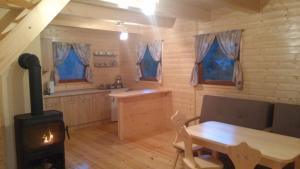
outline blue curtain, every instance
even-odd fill
[[[144,65],[140,68],[142,68],[142,77],[145,78],[154,78],[154,80],[157,76],[157,70],[158,64],[159,62],[154,60],[149,50],[148,46],[147,46],[144,56],[141,62],[142,65]]]
[[[59,73],[60,80],[76,80],[85,79],[85,67],[75,52],[74,48],[72,47],[69,52],[67,57],[62,64],[57,65],[58,75]]]
[[[205,58],[204,58],[202,62],[203,68],[203,80],[220,80],[231,81],[233,77],[234,61],[234,60],[229,58],[224,54],[220,48],[218,41],[215,39]]]

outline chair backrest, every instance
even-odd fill
[[[229,148],[229,152],[228,154],[233,163],[234,163],[235,169],[254,169],[255,167],[259,162],[261,158],[261,153],[260,151],[250,147],[248,144],[243,142],[243,143],[240,144],[236,146],[230,146]]]
[[[185,147],[184,156],[184,160],[183,160],[186,165],[190,168],[199,168],[200,166],[199,167],[195,161],[193,154],[192,147],[192,139],[191,135],[188,130],[186,126],[185,126],[181,127],[181,128],[179,132],[179,134],[182,138],[184,142]]]
[[[176,130],[176,136],[174,142],[175,143],[176,143],[182,140],[183,139],[179,136],[183,126],[185,125],[185,123],[187,120],[186,116],[184,114],[180,113],[177,110],[176,112],[173,116],[172,114],[171,120]]]

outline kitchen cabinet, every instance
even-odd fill
[[[104,111],[106,111],[105,108],[106,107],[108,106],[102,106],[105,105],[105,94],[99,93],[100,94],[95,94],[94,97],[94,107],[95,115],[95,119],[99,120],[102,119],[107,119],[106,114],[109,113]]]
[[[62,110],[61,105],[60,98],[47,98],[47,99],[44,104],[45,111],[46,110],[57,110],[61,111]]]
[[[71,127],[86,124],[103,120],[107,120],[110,119],[111,110],[110,101],[110,97],[108,96],[109,92],[100,92],[96,93],[92,93],[75,95],[60,95],[56,97],[55,96],[45,97],[44,100],[44,106],[45,110],[55,110],[62,111],[63,113],[65,124]]]

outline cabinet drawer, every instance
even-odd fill
[[[47,98],[46,100],[45,98],[44,105],[45,110],[61,110],[61,105],[60,98]]]
[[[62,97],[61,100],[64,105],[65,103],[68,104],[74,104],[75,103],[77,98],[79,97],[77,96],[70,96],[66,97]]]

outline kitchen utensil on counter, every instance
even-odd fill
[[[116,88],[123,88],[123,85],[121,76],[117,76],[115,80],[115,84],[114,82]]]
[[[107,90],[107,89],[106,85],[102,84],[101,83],[98,87],[98,89],[103,90]]]

